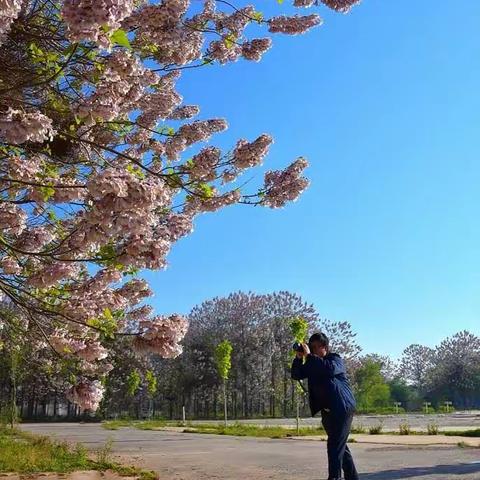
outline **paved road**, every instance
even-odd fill
[[[327,478],[325,442],[286,439],[277,440],[137,430],[125,428],[114,431],[105,430],[99,424],[27,424],[22,427],[35,433],[51,435],[74,442],[81,442],[91,449],[100,448],[110,437],[113,441],[114,453],[124,461],[137,464],[141,467],[158,471],[161,479],[188,480],[220,479],[225,480],[284,480],[288,479],[303,480],[319,480]],[[464,449],[456,447],[414,447],[350,444],[364,480],[480,480],[480,449]]]

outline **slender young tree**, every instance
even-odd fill
[[[215,361],[218,374],[222,381],[223,385],[224,411],[224,420],[225,428],[227,425],[227,382],[231,368],[231,356],[233,348],[231,343],[227,340],[223,340],[215,349]]]
[[[308,323],[303,317],[298,317],[291,320],[289,324],[292,340],[297,343],[301,344],[305,342],[309,327]],[[303,384],[297,383],[295,387],[296,393],[296,423],[297,435],[299,434],[300,426],[300,402],[301,396],[305,394]],[[295,355],[295,351],[291,351],[291,359]]]

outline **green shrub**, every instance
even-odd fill
[[[381,422],[375,426],[373,426],[369,427],[369,434],[372,435],[377,435],[382,433],[383,429],[383,423]]]
[[[366,429],[364,425],[360,423],[351,428],[351,433],[362,434],[366,433]]]
[[[427,431],[428,435],[438,435],[439,431],[439,427],[438,424],[434,422],[430,422],[427,426]]]
[[[410,435],[411,433],[411,427],[409,423],[407,422],[403,422],[399,424],[399,431],[400,435]]]

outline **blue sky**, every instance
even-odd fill
[[[262,292],[289,290],[312,302],[324,318],[350,321],[364,350],[397,356],[411,342],[433,346],[446,336],[466,328],[480,335],[480,163],[478,158],[480,150],[480,29],[480,3],[476,0],[441,1],[427,0],[366,0],[348,15],[336,14],[323,7],[315,10],[326,20],[323,26],[301,37],[274,36],[274,46],[260,63],[240,62],[223,67],[207,67],[184,75],[179,85],[186,102],[201,105],[201,118],[226,117],[231,128],[212,142],[228,149],[241,137],[252,139],[265,131],[273,135],[276,141],[264,166],[248,175],[259,181],[265,169],[281,168],[301,154],[309,159],[311,186],[299,201],[280,210],[235,207],[198,218],[194,233],[173,247],[168,270],[146,274],[156,294],[152,302],[159,312],[187,312],[198,302],[239,290]],[[256,6],[268,14],[287,10],[286,1],[281,7],[273,0],[261,0]]]

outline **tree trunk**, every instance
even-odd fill
[[[270,407],[270,414],[274,419],[276,415],[275,401],[276,391],[276,380],[275,359],[273,355],[272,354],[271,361],[271,386]]]
[[[226,382],[224,379],[223,386],[224,404],[224,424],[226,428],[227,426],[227,399],[226,386]]]
[[[300,431],[300,407],[300,400],[299,395],[297,392],[296,399],[297,399],[296,404],[296,425],[297,435],[299,435]]]
[[[16,399],[16,360],[15,355],[16,354],[12,353],[11,360],[11,386],[10,409],[10,418],[11,428],[13,429],[15,425],[16,421],[17,414]]]

